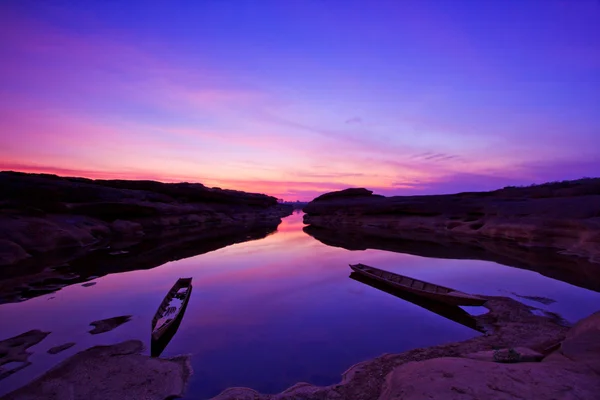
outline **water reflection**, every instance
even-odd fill
[[[305,226],[303,231],[326,245],[353,250],[377,249],[415,255],[418,256],[451,259],[482,260],[495,262],[505,265],[537,272],[546,276],[588,289],[600,292],[600,276],[597,272],[598,265],[584,258],[560,254],[555,251],[541,248],[518,246],[506,241],[481,238],[465,239],[458,241],[452,237],[434,236],[427,232],[410,232],[411,239],[384,238],[379,236],[373,236],[359,230],[355,231],[345,229],[331,230],[313,226]]]
[[[0,327],[0,340],[34,328],[53,332],[32,349],[32,365],[2,381],[1,394],[26,382],[72,354],[97,344],[108,344],[130,339],[142,339],[150,350],[148,330],[157,307],[178,277],[193,277],[194,292],[178,331],[162,354],[167,357],[179,354],[191,354],[194,372],[187,397],[197,399],[210,398],[229,386],[248,386],[263,392],[276,393],[300,381],[330,385],[340,380],[340,374],[353,364],[379,355],[470,338],[481,333],[448,317],[348,278],[350,263],[364,263],[475,294],[540,296],[558,300],[550,305],[532,304],[559,313],[572,321],[591,314],[600,300],[600,294],[551,279],[536,273],[484,261],[437,259],[378,250],[353,251],[325,245],[302,232],[302,215],[298,213],[285,219],[276,233],[259,240],[240,243],[204,254],[166,263],[156,268],[112,274],[96,279],[94,286],[73,285],[52,294],[38,297],[24,302],[0,305],[0,320],[12,322]],[[132,320],[112,331],[98,335],[88,334],[90,321],[117,316],[132,315]],[[77,345],[56,355],[46,354],[48,348],[73,341]]]
[[[118,247],[114,246],[96,251],[66,263],[60,263],[58,259],[32,260],[37,265],[23,265],[4,272],[0,286],[0,303],[20,301],[55,292],[63,287],[110,274],[154,268],[168,262],[196,256],[234,244],[265,238],[277,231],[277,222],[240,228],[216,228],[209,231],[186,228],[166,230],[161,237],[154,236],[137,243],[120,243]],[[56,263],[56,267],[48,268]]]

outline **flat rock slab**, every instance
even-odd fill
[[[73,342],[68,342],[70,343],[65,343],[65,344],[53,347],[47,351],[50,354],[56,354],[68,349],[74,346],[76,344]]]
[[[169,359],[153,358],[139,354],[143,348],[143,342],[132,340],[109,346],[96,346],[72,356],[29,384],[6,395],[2,400],[64,400],[104,400],[109,399],[132,400],[136,399],[161,400],[182,396],[188,379],[191,374],[188,357],[182,356]]]
[[[483,351],[467,354],[461,357],[482,361],[495,362],[501,362],[508,359],[509,355],[508,353],[510,349],[499,349],[497,350]],[[513,349],[518,355],[518,359],[514,362],[537,362],[542,360],[544,356],[540,353],[525,347],[517,347]]]
[[[526,363],[509,365],[462,358],[439,358],[418,362],[410,362],[397,367],[388,375],[379,399],[384,400],[398,399],[407,400],[435,399],[454,400],[479,399],[512,400],[565,399],[597,399],[600,392],[600,377],[581,364],[575,363]]]
[[[95,327],[88,333],[94,334],[98,334],[103,333],[110,331],[127,322],[131,320],[131,315],[126,315],[124,316],[119,316],[101,320],[94,321],[89,324]]]

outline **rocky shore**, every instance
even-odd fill
[[[450,399],[481,398],[521,399],[530,400],[544,398],[593,400],[600,389],[600,311],[584,319],[569,329],[560,318],[506,297],[486,297],[488,313],[473,317],[477,326],[484,327],[485,334],[466,341],[413,350],[398,354],[388,354],[354,365],[343,374],[340,383],[325,387],[320,387],[305,383],[299,383],[279,394],[261,394],[249,388],[229,388],[212,400],[284,400],[309,399],[313,400],[336,399],[370,400],[439,398]],[[135,340],[111,346],[98,346],[76,354],[25,386],[6,395],[3,399],[73,398],[77,399],[137,398],[162,399],[183,396],[186,383],[191,373],[187,358],[183,356],[172,359],[159,359],[141,355],[142,344]],[[506,363],[512,350],[518,354],[513,363]]]
[[[600,389],[600,311],[584,319],[569,329],[553,317],[533,315],[533,309],[509,298],[488,297],[488,313],[474,318],[489,329],[487,334],[462,342],[412,350],[404,353],[383,355],[375,359],[356,364],[344,373],[339,384],[323,387],[319,387],[306,383],[299,383],[279,394],[261,394],[249,388],[230,388],[211,400],[293,400],[300,399],[323,400],[343,399],[364,400],[382,400],[401,399],[414,400],[430,398],[441,399],[526,399],[576,399],[589,400],[596,399]],[[519,354],[517,362],[511,363],[498,362],[512,349]]]
[[[182,258],[237,242],[262,237],[275,230],[282,216],[291,213],[266,196],[193,186],[199,197],[190,194],[188,184],[163,185],[156,182],[128,182],[125,190],[123,181],[94,181],[33,175],[0,174],[10,185],[0,185],[0,240],[4,267],[12,275],[0,281],[0,295],[11,301],[112,272],[154,267],[172,259]],[[492,192],[435,196],[383,197],[364,189],[351,189],[324,195],[305,206],[305,232],[326,244],[355,250],[373,248],[443,258],[483,259],[530,270],[600,292],[600,178],[525,188],[507,188]],[[417,304],[483,333],[466,341],[384,355],[350,367],[337,385],[321,387],[301,382],[279,394],[262,394],[250,388],[229,388],[212,400],[346,400],[369,400],[441,398],[446,399],[596,399],[600,389],[600,311],[569,327],[560,317],[505,297],[485,296],[488,313],[472,317],[462,310],[449,310],[412,300]],[[76,354],[32,382],[3,397],[9,399],[71,398],[76,399],[133,398],[166,399],[183,395],[191,371],[187,358],[157,359],[141,355],[142,343],[132,341],[110,346],[98,346]],[[46,332],[32,331],[6,341],[6,361],[27,361],[27,347],[44,339]],[[29,192],[56,186],[59,181],[54,208],[27,201]],[[75,201],[80,184],[98,200]],[[515,354],[514,363],[497,362]],[[66,251],[52,252],[50,242]],[[40,260],[53,260],[50,269]],[[37,227],[55,226],[48,231]],[[77,241],[60,239],[69,236]]]
[[[63,286],[114,272],[152,268],[172,260],[188,257],[235,243],[263,237],[276,230],[282,218],[294,212],[292,207],[278,204],[276,198],[270,196],[208,187],[198,183],[163,183],[150,181],[96,180],[80,178],[67,178],[51,175],[2,172],[0,176],[0,266],[3,272],[0,281],[0,302],[14,301],[50,292]]]
[[[150,399],[161,400],[182,397],[186,383],[191,373],[188,356],[180,356],[169,359],[152,358],[141,354],[144,345],[139,341],[132,340],[109,346],[96,346],[72,356],[29,384],[4,396],[3,400],[27,400],[42,399],[55,400],[74,399],[102,400],[109,399]]]
[[[437,257],[482,259],[533,270],[554,278],[600,292],[600,178],[519,188],[510,187],[491,192],[463,193],[452,195],[382,197],[366,189],[349,189],[320,196],[304,207],[306,232],[325,243],[351,249],[375,248]]]

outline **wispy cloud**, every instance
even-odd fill
[[[363,121],[362,118],[358,117],[354,117],[345,121],[346,124],[362,124]]]
[[[472,190],[527,180],[551,179],[592,174],[600,170],[593,160],[600,159],[599,120],[593,105],[597,103],[598,57],[588,52],[598,44],[593,23],[596,11],[591,10],[582,17],[582,27],[574,23],[574,15],[563,16],[576,33],[560,43],[548,39],[534,52],[517,48],[521,40],[536,42],[541,31],[521,36],[524,25],[512,33],[491,25],[507,46],[501,51],[529,58],[530,65],[524,69],[489,48],[487,39],[470,35],[453,7],[447,14],[422,3],[400,6],[392,2],[367,10],[381,22],[350,40],[336,53],[315,61],[301,55],[342,34],[352,35],[356,27],[342,24],[320,24],[311,45],[289,46],[286,41],[305,35],[291,34],[286,40],[263,42],[272,32],[258,32],[258,26],[242,35],[227,37],[219,19],[217,29],[209,23],[187,26],[186,35],[162,42],[147,32],[140,33],[129,27],[113,27],[91,11],[86,14],[92,23],[81,24],[75,5],[66,18],[57,7],[54,18],[37,11],[0,4],[0,101],[0,158],[5,168],[94,177],[146,178],[168,181],[185,180],[308,200],[323,192],[361,186],[394,195],[441,191]],[[562,21],[562,14],[546,9],[536,23]],[[387,54],[383,63],[378,55],[386,46],[398,50]],[[511,12],[500,13],[491,20],[513,18]],[[544,62],[530,62],[535,52]],[[252,58],[239,53],[252,48]],[[156,34],[169,36],[157,26]]]
[[[457,155],[453,155],[442,153],[426,152],[424,153],[423,153],[411,156],[410,159],[417,160],[439,161],[438,162],[451,160],[460,158],[461,157]]]

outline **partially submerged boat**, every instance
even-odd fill
[[[349,278],[374,288],[421,307],[429,311],[474,330],[483,333],[487,332],[485,327],[480,325],[469,313],[458,306],[449,304],[434,300],[402,290],[398,289],[380,281],[370,278],[365,275],[352,272]]]
[[[180,278],[169,291],[161,303],[152,321],[151,346],[151,352],[152,356],[159,356],[162,352],[177,330],[182,318],[190,298],[192,290],[192,278]]]
[[[434,300],[453,305],[476,306],[482,306],[487,300],[478,296],[469,294],[450,288],[405,276],[362,264],[350,264],[350,266],[355,272],[367,277],[381,282],[397,289],[411,293]]]

